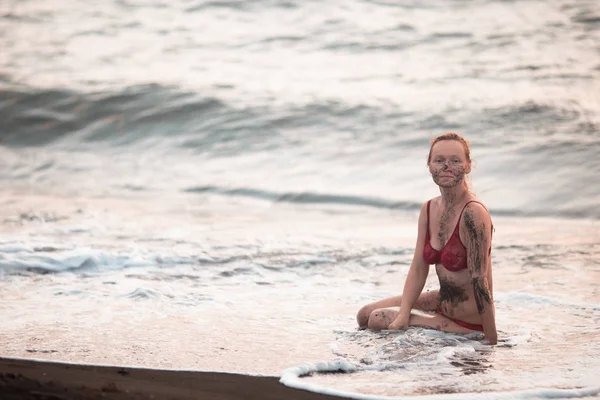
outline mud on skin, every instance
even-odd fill
[[[464,215],[465,221],[465,226],[468,234],[469,248],[469,252],[468,256],[471,261],[472,267],[472,273],[475,275],[472,279],[473,290],[476,303],[479,314],[484,312],[486,305],[491,304],[491,298],[486,278],[479,275],[483,268],[483,263],[486,262],[484,255],[489,246],[488,240],[485,235],[485,226],[482,222],[481,227],[477,227],[471,211],[467,210]]]
[[[484,231],[485,227],[483,222],[479,228],[476,226],[472,212],[470,210],[466,210],[464,214],[465,227],[467,231],[467,240],[469,243],[468,249],[469,249],[468,259],[471,260],[473,272],[478,273],[482,271],[482,263],[485,261],[483,255],[483,249],[488,247]]]
[[[487,302],[487,305],[491,304],[491,299],[486,279],[482,277],[472,278],[472,281],[475,300],[479,314],[482,314],[484,311]]]
[[[384,310],[382,310],[376,313],[375,312],[375,317],[379,317],[383,321],[386,326],[390,326],[388,325],[391,324],[392,320],[391,316],[390,316],[388,311]]]
[[[448,222],[455,214],[454,208],[451,205],[444,210],[440,219],[440,229],[438,234],[438,238],[442,246],[445,246],[446,239],[450,234],[446,232]]]
[[[438,186],[445,187],[453,187],[461,183],[465,176],[467,171],[465,166],[463,165],[456,167],[450,167],[446,164],[444,164],[443,168],[431,168],[430,171],[432,175],[433,180]],[[442,172],[450,172],[454,176],[454,180],[447,184],[442,184],[440,181],[440,176]]]
[[[456,306],[461,303],[469,300],[469,298],[464,289],[451,283],[451,282],[446,279],[440,278],[440,287],[438,301],[438,305],[441,306],[445,302],[449,302],[452,306]],[[452,314],[452,309],[448,309],[449,314]]]

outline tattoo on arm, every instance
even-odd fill
[[[479,314],[483,314],[486,306],[491,304],[491,298],[488,287],[486,278],[481,277],[477,277],[472,279],[475,300]]]

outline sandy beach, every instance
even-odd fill
[[[219,400],[242,399],[272,399],[317,400],[335,399],[339,397],[327,396],[289,388],[280,383],[277,376],[256,376],[228,373],[193,371],[181,371],[74,364],[1,357],[0,362],[0,391],[3,400],[32,399],[60,400],[73,399],[113,399],[117,400],[134,399],[212,399]]]

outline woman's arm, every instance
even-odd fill
[[[497,333],[495,321],[495,312],[492,294],[488,280],[488,266],[490,265],[491,231],[491,220],[487,211],[483,206],[477,203],[471,203],[467,207],[464,213],[464,224],[461,224],[461,233],[465,239],[463,241],[467,250],[467,264],[473,286],[473,290],[478,312],[481,316],[484,333],[486,340],[494,346],[497,342]]]
[[[423,260],[423,250],[427,225],[427,209],[425,203],[422,207],[420,212],[418,224],[418,232],[417,239],[412,261],[404,286],[400,310],[398,315],[394,321],[390,324],[389,329],[405,329],[407,328],[412,308],[422,291],[426,281],[429,271],[429,265]]]

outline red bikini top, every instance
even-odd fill
[[[464,210],[468,204],[475,202],[483,205],[482,203],[473,200],[466,203],[462,210],[455,228],[451,236],[441,250],[436,250],[431,246],[429,230],[430,200],[427,204],[427,228],[424,247],[423,250],[423,257],[426,263],[431,264],[436,264],[441,263],[448,271],[458,271],[467,268],[467,261],[466,248],[460,239],[459,232],[460,223]],[[488,253],[491,254],[491,246]]]

